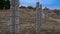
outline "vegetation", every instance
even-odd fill
[[[10,7],[10,1],[8,0],[6,1],[5,2],[5,9],[9,9]]]
[[[25,6],[21,6],[20,8],[27,8]]]
[[[10,1],[8,0],[0,0],[0,9],[4,9],[5,6],[5,9],[9,9],[10,7]]]
[[[36,18],[36,12],[30,9],[28,12],[26,8],[25,10],[20,10],[20,12],[19,12],[21,17],[20,17],[21,20],[20,21],[21,23],[20,23],[20,32],[21,32],[21,34],[35,34],[37,32],[35,31],[35,23],[36,21],[35,21],[35,18]],[[46,23],[42,23],[42,25],[41,25],[41,31],[40,32],[41,32],[41,34],[43,34],[44,33],[45,34],[46,33],[46,34],[50,34],[50,33],[52,34],[55,33],[55,31],[57,31],[57,33],[56,34],[58,34],[59,33],[60,34],[60,23],[57,22],[55,21],[53,21],[52,20]],[[0,26],[1,24],[3,25],[1,26],[0,30],[2,34],[4,34],[8,32],[10,26],[8,25],[8,22],[0,23]],[[8,16],[8,15],[11,15],[9,14],[10,13],[9,11],[6,13],[6,11],[3,12],[2,11],[0,11],[0,16]],[[30,10],[31,10],[31,11]],[[30,12],[29,11],[30,11]],[[4,19],[3,20],[4,20]],[[0,21],[1,21],[1,20]],[[44,32],[45,32],[45,33]]]
[[[54,10],[52,11],[58,15],[60,15],[60,10],[55,10],[57,9]]]
[[[31,6],[29,6],[26,8],[33,9],[33,7]]]
[[[4,0],[0,0],[0,9],[3,9],[4,5],[5,0],[4,2]]]

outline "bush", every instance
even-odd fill
[[[29,6],[26,8],[33,9],[33,7],[31,6]]]
[[[21,6],[20,8],[27,8],[25,6]]]

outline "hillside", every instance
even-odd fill
[[[25,33],[28,34],[35,34],[35,26],[36,20],[35,22],[36,18],[36,12],[34,10],[26,9],[21,9],[19,10],[20,14],[20,30],[21,32],[19,33],[23,34]],[[8,10],[0,10],[0,25],[1,29],[0,27],[0,32],[5,32],[2,34],[6,34],[8,32],[9,28],[9,23],[7,22],[9,19],[9,17],[6,17],[10,15],[10,11]],[[60,23],[56,21],[50,20],[49,20],[45,23],[41,23],[41,27],[40,25],[41,29],[41,31],[52,32],[54,31],[52,30],[59,32],[60,32],[60,31],[57,30],[60,30],[60,26],[59,28],[60,24]]]

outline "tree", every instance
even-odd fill
[[[4,0],[0,0],[0,9],[3,9],[4,7],[5,0],[4,2]]]
[[[10,2],[11,1],[7,0],[5,2],[5,9],[10,9]]]
[[[33,9],[33,7],[31,6],[29,6],[26,8]]]
[[[25,6],[21,6],[20,8],[27,8]]]
[[[0,9],[4,9],[5,6],[5,9],[9,9],[10,7],[10,1],[8,0],[0,0]]]

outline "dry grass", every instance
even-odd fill
[[[21,34],[36,34],[36,32],[35,32],[35,15],[36,15],[35,11],[32,10],[29,11],[29,10],[21,10],[19,11],[20,12],[20,32]],[[53,32],[58,30],[60,30],[60,27],[59,26],[60,26],[60,23],[58,23],[54,21],[51,21],[51,20],[45,23],[42,23],[42,25],[40,27],[41,28],[41,33],[40,34],[45,34],[45,33],[47,34],[46,32],[50,33],[50,32]],[[0,32],[4,31],[4,32],[7,32],[8,31],[8,27],[9,27],[8,22],[4,21],[5,23],[2,23],[0,25],[2,24],[2,26],[0,26]],[[7,10],[7,12],[6,12],[5,11],[3,12],[3,10],[0,10],[0,16],[2,16],[3,18],[5,18],[4,16],[9,16],[10,15],[10,12]],[[43,33],[42,33],[43,32]],[[45,33],[44,33],[45,32]],[[4,34],[4,33],[3,34]],[[51,34],[52,34],[52,33]]]

